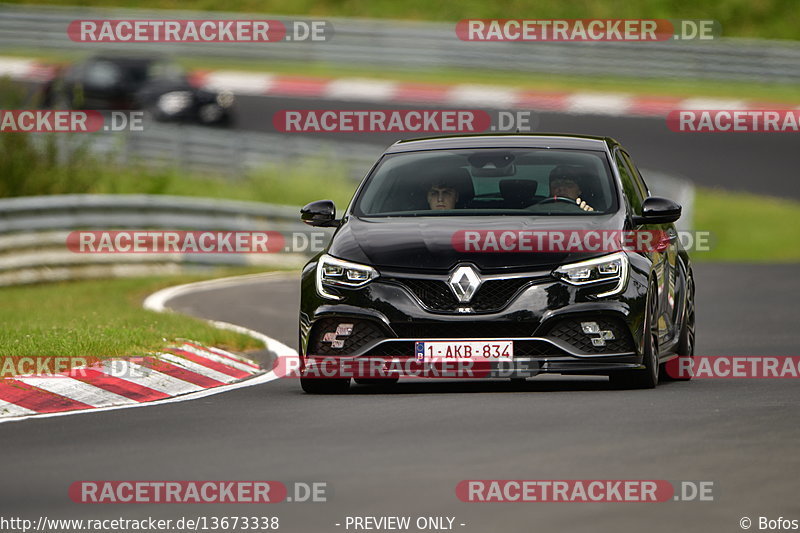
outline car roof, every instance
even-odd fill
[[[582,135],[542,133],[518,133],[500,134],[455,135],[402,140],[397,142],[387,149],[386,153],[395,153],[425,150],[456,149],[463,148],[559,148],[603,151],[619,143],[608,137],[588,136]]]

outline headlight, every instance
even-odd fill
[[[337,259],[326,254],[319,259],[316,270],[316,286],[318,294],[325,298],[337,300],[341,300],[342,297],[330,293],[325,290],[326,286],[332,287],[359,288],[365,285],[378,276],[377,271],[371,267]]]
[[[613,281],[617,281],[614,288],[606,292],[596,294],[595,297],[603,297],[615,295],[623,290],[627,281],[629,270],[629,261],[625,252],[617,252],[609,255],[562,266],[553,271],[554,277],[573,285],[583,285]]]
[[[228,90],[224,90],[219,92],[216,96],[215,100],[217,104],[221,107],[225,108],[229,107],[233,105],[235,99],[234,94]]]
[[[190,106],[193,100],[193,97],[191,93],[187,91],[173,91],[161,95],[157,105],[162,112],[168,115],[176,114],[184,110]]]

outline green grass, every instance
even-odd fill
[[[323,169],[323,164],[309,163],[301,164],[293,169],[266,168],[240,178],[212,175],[190,175],[175,169],[153,169],[141,166],[118,168],[101,164],[92,160],[75,162],[69,167],[58,166],[47,172],[50,167],[39,160],[29,166],[19,166],[19,158],[3,156],[0,147],[0,198],[9,197],[75,193],[80,194],[155,194],[228,199],[300,206],[312,200],[327,198],[334,200],[342,208],[348,204],[357,184],[335,168]]]
[[[714,19],[722,23],[723,35],[780,39],[797,39],[797,3],[793,0],[575,0],[567,2],[556,0],[512,0],[505,2],[488,2],[484,0],[456,0],[433,2],[426,0],[405,0],[401,2],[393,0],[231,0],[224,2],[209,0],[26,0],[22,2],[12,0],[12,3],[148,8],[183,9],[300,15],[315,17],[358,17],[445,21],[457,21],[464,18],[534,18],[538,19],[561,18],[689,18]]]
[[[705,261],[760,262],[800,262],[800,205],[798,201],[716,189],[698,188],[694,208],[694,226],[697,231],[711,231],[711,250],[707,252],[692,252],[693,259]]]
[[[324,170],[318,165],[312,164],[305,167],[288,171],[280,169],[264,169],[244,178],[236,179],[230,177],[187,175],[177,170],[121,169],[116,171],[109,169],[98,174],[97,178],[84,192],[100,194],[157,194],[228,199],[298,206],[320,199],[333,199],[339,208],[345,208],[351,198],[357,183],[332,169]]]
[[[35,148],[26,134],[12,133],[0,133],[0,198],[60,194],[156,194],[230,199],[299,206],[314,200],[326,198],[334,200],[341,209],[347,205],[357,184],[346,175],[344,169],[326,163],[322,157],[294,163],[290,168],[283,166],[266,167],[245,176],[235,177],[206,174],[193,175],[173,168],[151,168],[134,163],[124,167],[118,167],[99,161],[82,149],[66,157],[58,149],[55,143],[45,143],[44,152]]]
[[[152,292],[164,287],[211,277],[194,275],[168,278],[156,277],[64,282],[1,289],[3,304],[0,308],[0,359],[8,357],[103,357],[139,355],[162,349],[177,338],[191,339],[210,345],[241,351],[264,348],[259,342],[245,335],[217,329],[198,319],[175,313],[157,313],[145,310],[141,306],[143,299]],[[217,276],[241,271],[230,269],[219,270]]]

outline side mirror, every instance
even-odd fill
[[[681,215],[682,207],[674,201],[665,198],[652,196],[645,199],[642,205],[642,216],[633,216],[633,221],[634,225],[671,223],[677,221]]]
[[[336,208],[334,202],[330,200],[320,200],[308,204],[301,209],[301,220],[308,225],[318,227],[338,227],[339,221],[335,219],[336,213]]]

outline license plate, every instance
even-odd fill
[[[474,340],[472,341],[443,341],[415,342],[415,349],[416,361],[428,363],[435,362],[466,361],[480,362],[503,361],[513,360],[513,341],[500,341],[496,340],[488,341]]]

